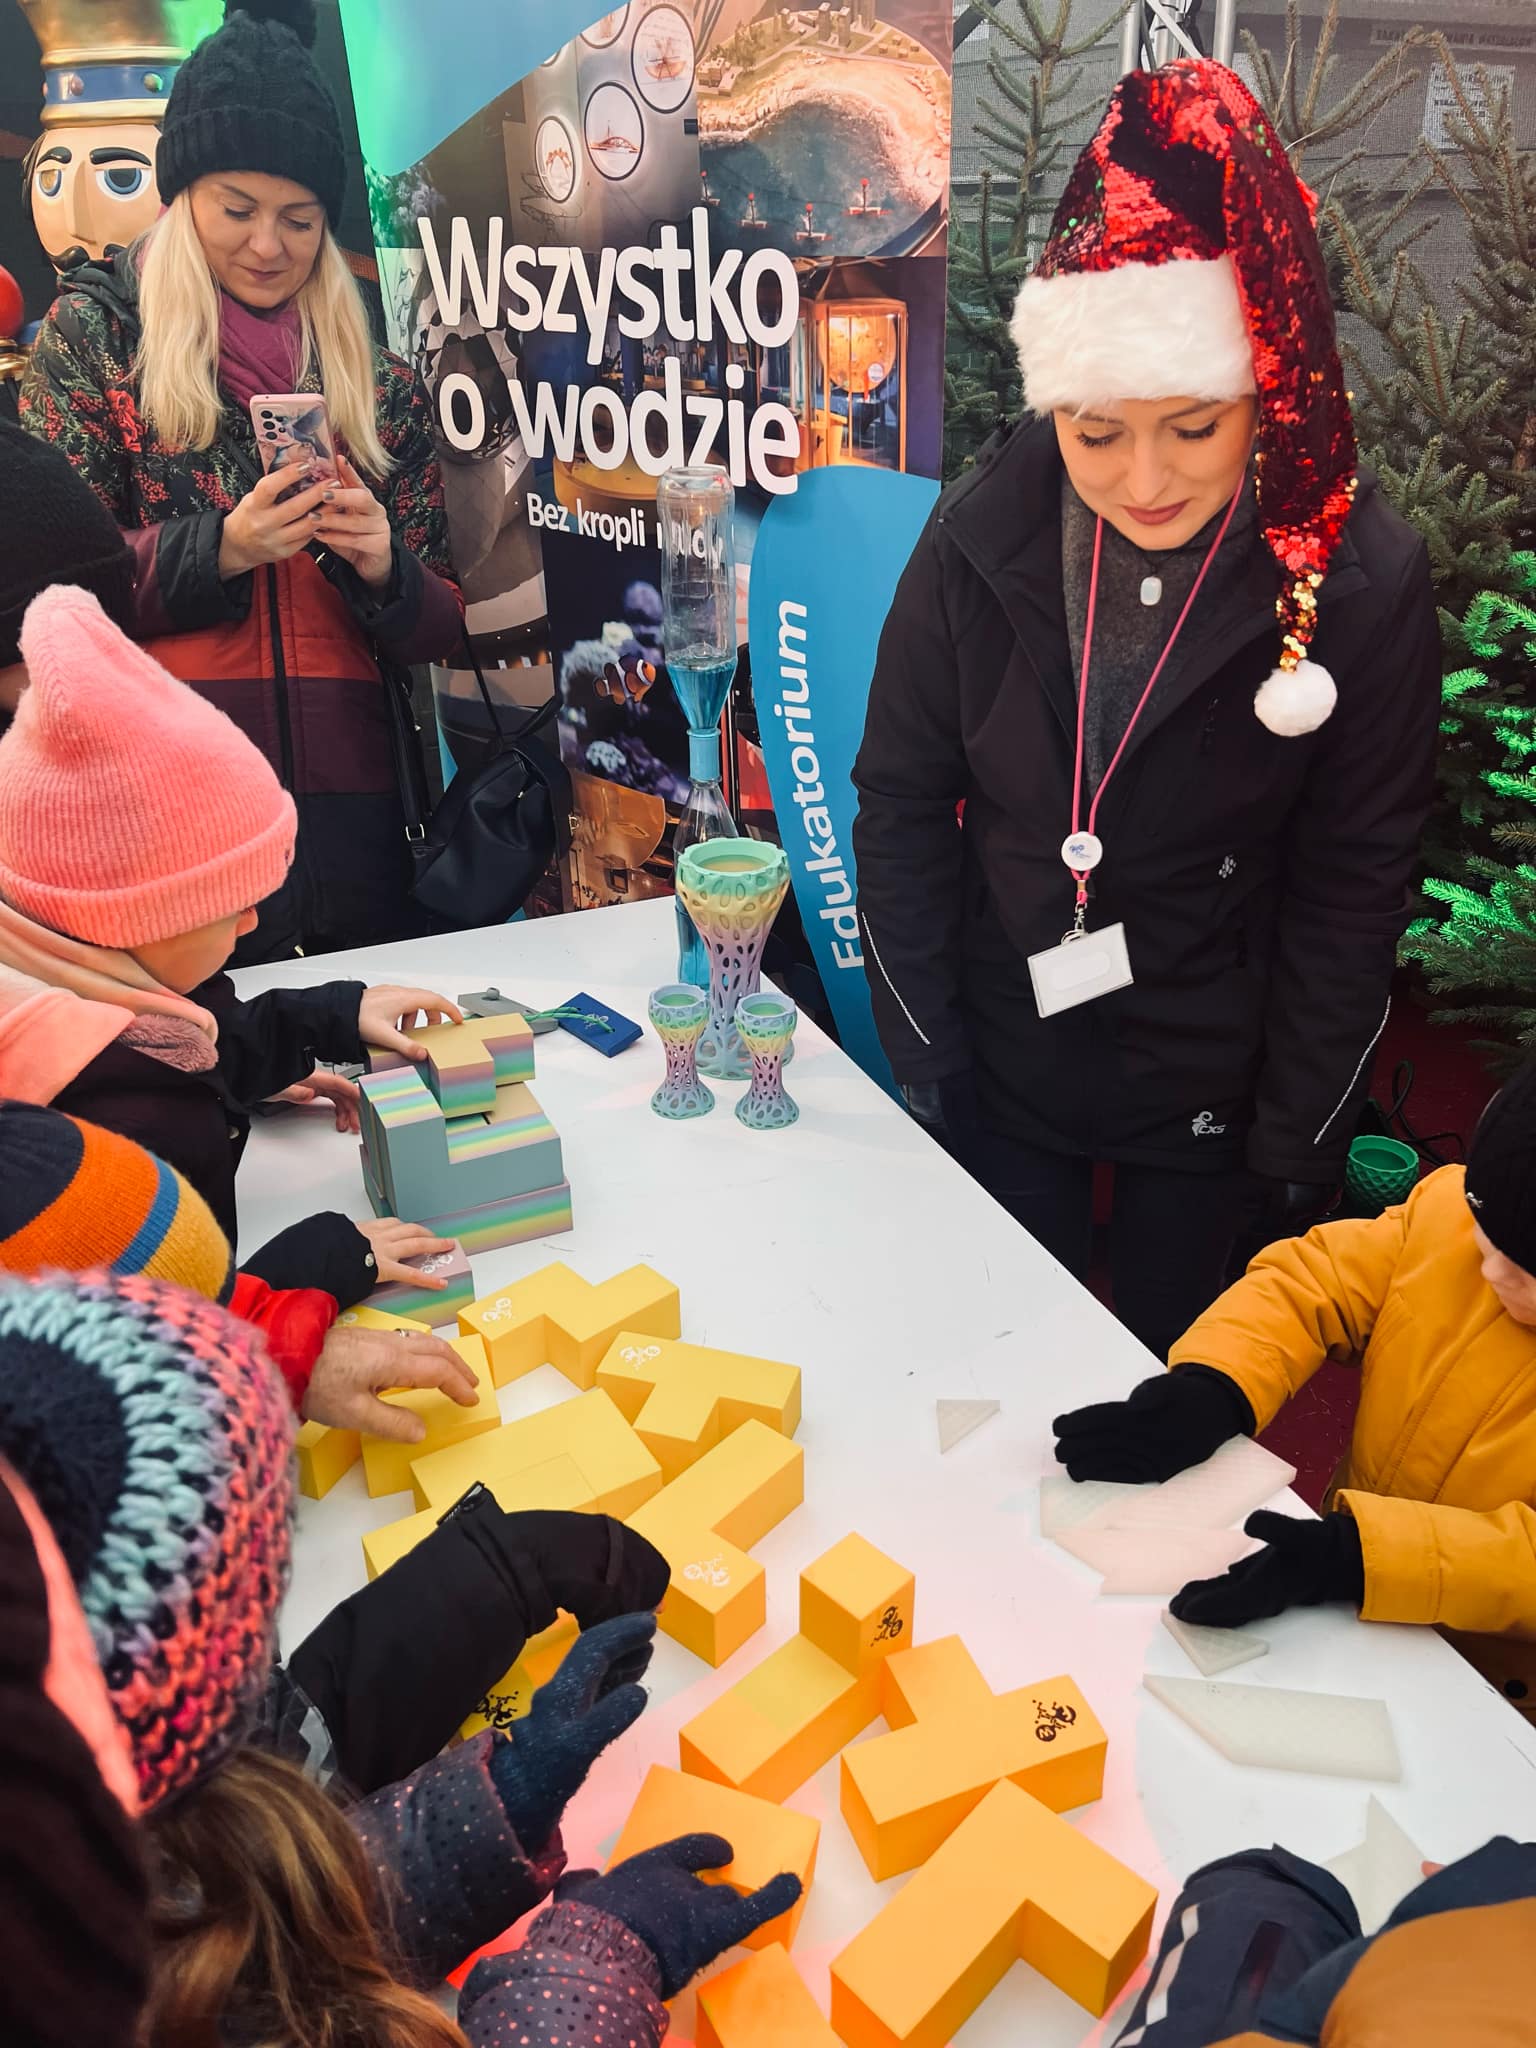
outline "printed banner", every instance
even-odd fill
[[[787,600],[815,569],[819,757],[841,854],[877,626],[940,467],[950,131],[951,0],[857,0],[793,6],[770,0],[638,0],[602,12],[586,0],[342,0],[390,340],[421,369],[435,400],[452,538],[474,642],[495,692],[513,705],[560,697],[560,750],[573,778],[579,822],[562,904],[578,908],[669,891],[670,834],[688,788],[686,723],[664,672],[655,523],[656,478],[671,466],[724,464],[735,482],[740,660],[729,712],[728,797],[744,828],[793,841],[808,809],[779,726],[754,693],[754,668],[767,664],[767,703],[780,703],[777,609],[754,594],[762,548]],[[879,1070],[859,970],[829,964],[839,935],[797,868],[797,901],[851,1053]],[[439,672],[439,723],[455,760],[472,759],[489,730],[467,672]]]

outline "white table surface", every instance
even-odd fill
[[[1262,1626],[1271,1654],[1231,1675],[1240,1682],[1380,1697],[1389,1703],[1403,1762],[1402,1783],[1382,1786],[1237,1767],[1219,1757],[1139,1687],[1143,1670],[1195,1675],[1158,1620],[1159,1600],[1098,1598],[1095,1575],[1038,1535],[1037,1479],[1052,1466],[1049,1420],[1066,1407],[1122,1394],[1152,1367],[1146,1352],[805,1019],[787,1080],[803,1116],[787,1133],[750,1133],[731,1114],[741,1084],[719,1084],[712,1116],[674,1125],[647,1108],[663,1062],[653,1033],[611,1062],[560,1030],[537,1038],[534,1090],[561,1134],[576,1218],[574,1231],[474,1258],[477,1288],[483,1293],[559,1258],[594,1281],[643,1260],[680,1285],[684,1338],[792,1362],[803,1368],[806,1502],[755,1549],[768,1572],[768,1623],[718,1672],[660,1636],[644,1718],[598,1765],[566,1817],[572,1861],[602,1862],[650,1763],[678,1764],[677,1728],[796,1629],[798,1571],[852,1529],[916,1571],[918,1641],[958,1631],[998,1690],[1068,1672],[1110,1732],[1105,1794],[1073,1822],[1160,1887],[1165,1912],[1182,1878],[1211,1857],[1275,1840],[1321,1861],[1359,1841],[1372,1788],[1426,1855],[1448,1861],[1499,1832],[1536,1835],[1536,1733],[1431,1631],[1364,1625],[1338,1609],[1294,1613]],[[673,905],[664,900],[247,972],[243,992],[346,975],[460,992],[488,986],[546,1008],[583,989],[643,1023],[648,990],[675,974]],[[356,1144],[317,1112],[259,1121],[240,1175],[241,1240],[247,1250],[302,1214],[328,1207],[366,1215]],[[369,1501],[358,1466],[321,1502],[302,1502],[284,1637],[290,1644],[363,1579],[362,1532],[412,1511],[409,1494]],[[830,1961],[890,1889],[872,1884],[838,1812],[835,1761],[788,1801],[824,1823],[817,1876],[794,1955],[824,2008]],[[956,2039],[965,2048],[1070,2048],[1114,2036],[1036,1974],[1018,1964]],[[998,1397],[1003,1413],[942,1458],[936,1445],[936,1398]],[[548,1366],[501,1391],[508,1420],[570,1397],[571,1385]],[[669,2039],[692,2040],[693,1998],[684,1994]]]

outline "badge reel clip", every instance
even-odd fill
[[[1086,927],[1087,877],[1103,858],[1103,843],[1092,832],[1076,831],[1063,842],[1061,856],[1077,883],[1074,922],[1056,947],[1028,956],[1028,965],[1039,1015],[1047,1018],[1133,984],[1123,922],[1090,933]]]

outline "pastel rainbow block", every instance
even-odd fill
[[[661,1551],[672,1570],[669,1590],[658,1618],[661,1629],[715,1668],[762,1626],[766,1616],[766,1573],[747,1551],[804,1500],[804,1460],[801,1448],[760,1422],[748,1421],[625,1519]],[[609,1399],[599,1388],[584,1399]]]
[[[747,1420],[756,1420],[788,1437],[795,1435],[801,1415],[801,1376],[798,1367],[650,1336],[627,1328],[616,1336],[596,1372],[596,1384],[608,1392],[658,1461],[668,1483]]]
[[[837,2037],[815,2002],[784,1947],[776,1943],[758,1951],[724,1973],[698,1984],[695,2048],[839,2048]]]
[[[488,1110],[454,1116],[446,1112],[414,1066],[364,1076],[360,1083],[360,1118],[365,1158],[375,1187],[391,1214],[420,1221],[552,1188],[564,1182],[560,1139],[529,1088],[519,1083],[494,1090]]]
[[[535,1068],[533,1035],[525,1019],[515,1011],[491,1017],[467,1018],[460,1024],[447,1023],[409,1030],[412,1040],[426,1048],[427,1059],[415,1064],[396,1051],[370,1046],[366,1048],[370,1073],[404,1069],[421,1074],[446,1112],[452,1116],[489,1111],[496,1087],[532,1080]]]
[[[407,1409],[422,1417],[427,1432],[421,1442],[409,1443],[365,1434],[362,1438],[362,1456],[368,1492],[374,1498],[411,1487],[413,1461],[424,1455],[498,1429],[500,1425],[499,1407],[484,1349],[479,1340],[460,1337],[450,1341],[475,1377],[478,1393],[474,1406],[464,1407],[436,1387],[388,1391],[381,1398],[390,1405]]]
[[[547,1188],[436,1215],[420,1214],[411,1218],[461,1242],[468,1251],[478,1253],[549,1236],[572,1228],[573,1216],[569,1184],[563,1181]],[[382,1217],[394,1214],[394,1206],[384,1192],[365,1143],[360,1148],[364,1187],[375,1214]]]
[[[743,1896],[757,1890],[780,1872],[790,1871],[802,1880],[802,1896],[791,1909],[755,1932],[743,1946],[763,1950],[774,1944],[792,1945],[814,1876],[821,1824],[815,1819],[767,1801],[653,1765],[611,1854],[609,1867],[680,1836],[700,1832],[720,1834],[732,1845],[735,1858],[719,1872],[700,1873],[706,1882],[726,1883]]]
[[[834,2030],[848,2048],[943,2048],[1019,1958],[1098,2018],[1107,2012],[1146,1953],[1158,1894],[1151,1885],[1018,1786],[1005,1781],[995,1787],[831,1964],[831,2014]]]
[[[474,1299],[474,1282],[470,1262],[462,1244],[456,1241],[448,1252],[425,1254],[403,1263],[425,1278],[437,1278],[447,1283],[440,1291],[415,1282],[391,1282],[377,1287],[370,1299],[375,1308],[403,1317],[417,1318],[435,1329],[456,1320],[459,1314]]]
[[[556,1456],[488,1489],[504,1512],[535,1509],[595,1511],[598,1503],[583,1475],[568,1456]],[[362,1540],[367,1576],[370,1581],[409,1551],[439,1524],[453,1502],[444,1507],[430,1507],[366,1533]]]
[[[595,1385],[598,1368],[622,1331],[675,1340],[680,1331],[680,1301],[677,1287],[647,1266],[638,1265],[595,1285],[561,1262],[554,1262],[474,1303],[459,1314],[460,1330],[483,1338],[498,1388],[548,1362],[584,1392]]]
[[[912,1638],[915,1596],[914,1575],[853,1533],[805,1569],[800,1582],[801,1632],[770,1655],[680,1730],[680,1761],[688,1773],[775,1801],[785,1799],[883,1713],[887,1660]],[[665,1627],[675,1594],[669,1593],[661,1622]]]
[[[872,1876],[878,1883],[927,1861],[998,1782],[1012,1781],[1056,1813],[1101,1797],[1107,1744],[1106,1734],[1075,1684],[1064,1676],[995,1697],[973,1669],[975,1684],[969,1676],[926,1688],[919,1674],[916,1694],[890,1706],[889,1719],[918,1706],[916,1718],[842,1756],[840,1802],[842,1814]],[[893,1657],[885,1672],[894,1690],[901,1685],[900,1665],[952,1645],[965,1655],[956,1638]]]
[[[322,1499],[361,1456],[361,1438],[358,1432],[330,1427],[314,1422],[305,1422],[300,1426],[295,1439],[299,1489],[306,1498]]]
[[[531,1473],[557,1459],[568,1460],[596,1510],[623,1520],[631,1517],[662,1488],[661,1469],[607,1395],[596,1389],[475,1438],[416,1456],[409,1477],[418,1506],[444,1512],[477,1480],[487,1485],[506,1509],[519,1504],[519,1484]]]

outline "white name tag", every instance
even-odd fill
[[[1117,923],[1028,957],[1028,963],[1039,1015],[1044,1019],[1133,984],[1123,924]]]

